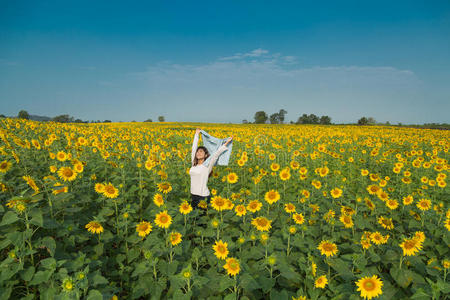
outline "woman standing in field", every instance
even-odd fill
[[[192,206],[194,209],[198,208],[198,205],[201,200],[206,198],[209,205],[211,197],[209,190],[207,186],[207,182],[212,173],[212,169],[220,155],[227,150],[227,145],[231,142],[233,135],[228,139],[225,144],[221,145],[217,151],[213,153],[208,165],[207,167],[203,164],[210,155],[206,147],[202,146],[198,147],[199,136],[201,129],[197,127],[193,141],[191,159],[192,165],[189,172],[191,177],[191,190],[190,188],[192,202]]]

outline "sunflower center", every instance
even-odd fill
[[[374,289],[375,289],[375,284],[371,281],[365,281],[363,285],[365,290],[370,291]]]
[[[404,248],[410,250],[408,249],[413,249],[415,247],[416,243],[414,240],[409,240],[404,243]]]
[[[322,244],[324,245],[322,246],[324,250],[329,252],[332,251],[333,251],[333,245],[329,243],[324,243],[326,244]]]
[[[167,216],[164,216],[164,215],[160,217],[160,221],[163,223],[166,223],[168,220]]]

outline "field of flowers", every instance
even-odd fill
[[[15,119],[0,119],[0,299],[311,299],[445,299],[450,293],[450,285],[447,275],[450,265],[450,193],[446,181],[449,170],[450,131],[428,130],[373,126],[331,126],[230,124],[148,123],[74,124],[46,123]],[[190,205],[190,155],[194,133],[197,126],[220,138],[234,135],[233,152],[228,166],[216,166],[208,184],[212,194],[211,204],[200,202],[201,209],[193,211]]]

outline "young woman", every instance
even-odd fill
[[[231,142],[233,135],[228,139],[225,144],[221,145],[217,151],[213,153],[208,165],[208,166],[203,164],[210,155],[206,147],[202,146],[198,147],[199,136],[201,128],[197,128],[195,134],[192,147],[192,152],[191,157],[192,165],[189,172],[191,177],[191,190],[190,188],[193,209],[198,208],[199,201],[206,198],[209,205],[211,197],[209,190],[207,186],[207,182],[212,173],[212,169],[215,163],[221,154],[227,149],[227,145]]]

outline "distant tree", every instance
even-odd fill
[[[62,123],[66,123],[73,122],[74,120],[74,118],[69,116],[68,114],[63,114],[65,115],[61,115],[55,116],[56,117],[52,118],[52,121]]]
[[[248,124],[248,122],[245,118],[244,120],[242,120],[243,125],[244,124]]]
[[[283,123],[285,119],[285,114],[287,114],[287,111],[283,109],[281,109],[278,114],[278,118],[280,123],[283,124]]]
[[[104,120],[103,124],[104,123],[111,123],[111,120]]]
[[[311,122],[311,124],[319,124],[319,117],[314,114],[310,114],[309,117],[309,118]]]
[[[255,123],[258,124],[262,124],[266,123],[266,122],[268,118],[267,114],[263,111],[259,111],[254,114]]]
[[[1,119],[2,118],[6,118],[6,116],[2,114],[0,114]]]
[[[148,119],[143,122],[153,122],[152,119]]]
[[[376,124],[376,120],[372,117],[370,117],[367,119],[367,123],[370,124]]]
[[[159,122],[165,122],[165,120],[164,116],[159,116],[158,119]]]
[[[390,122],[388,121],[387,120],[385,124],[387,125],[390,125]]]
[[[321,116],[320,120],[320,124],[329,125],[331,124],[331,118],[328,116]]]
[[[303,115],[299,117],[296,123],[299,124],[307,124],[309,123],[309,119],[307,114],[303,114]]]
[[[18,114],[18,118],[23,119],[28,119],[26,120],[30,119],[30,116],[28,112],[24,110],[21,110]]]
[[[269,118],[271,124],[278,124],[279,122],[279,114],[277,113],[273,113],[275,114],[271,114]]]
[[[77,119],[73,122],[76,123],[84,123],[81,119]]]
[[[367,125],[368,123],[368,119],[365,117],[363,117],[358,120],[358,125]]]

